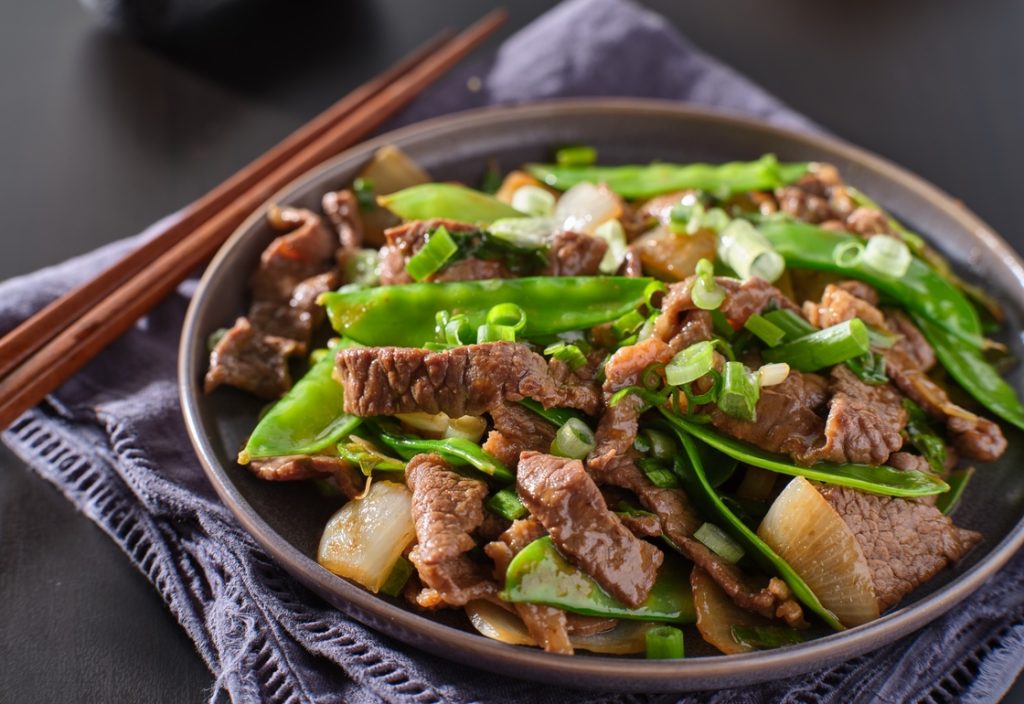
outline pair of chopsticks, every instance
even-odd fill
[[[0,429],[5,428],[70,377],[175,289],[194,269],[211,257],[232,232],[257,208],[282,187],[317,164],[360,141],[482,43],[505,21],[507,13],[501,8],[490,13],[458,35],[444,31],[380,75],[363,84],[182,212],[182,216],[147,242],[85,284],[60,297],[0,339]]]

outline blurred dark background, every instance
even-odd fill
[[[24,273],[136,232],[202,194],[360,82],[379,71],[445,25],[464,26],[498,3],[478,0],[306,0],[236,0],[170,34],[140,40],[103,26],[73,0],[3,2],[0,15],[0,207],[3,217],[0,279]],[[670,18],[692,41],[759,83],[833,133],[902,164],[963,200],[1022,251],[1024,235],[1018,226],[1024,157],[1024,41],[1024,3],[1008,0],[967,3],[954,0],[867,0],[857,3],[825,3],[812,0],[648,0],[642,3]],[[153,590],[100,532],[6,450],[0,450],[0,701],[199,701],[207,698],[211,676]],[[508,1],[511,19],[490,48],[554,4],[544,0]]]

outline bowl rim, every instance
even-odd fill
[[[798,141],[811,148],[836,153],[902,185],[958,223],[979,245],[997,254],[1024,288],[1024,264],[1014,250],[974,213],[934,185],[894,163],[836,137],[787,129],[733,112],[658,99],[614,98],[564,98],[513,106],[489,106],[441,116],[394,130],[353,146],[294,179],[261,204],[233,233],[207,266],[195,290],[183,324],[178,361],[178,387],[186,429],[203,469],[218,495],[241,524],[281,567],[351,616],[365,622],[363,611],[388,624],[391,634],[416,633],[415,645],[447,658],[495,671],[514,670],[529,679],[594,688],[621,687],[633,680],[644,691],[677,691],[710,685],[719,678],[730,677],[729,686],[768,680],[829,665],[879,647],[926,625],[972,593],[1005,564],[1024,542],[1024,516],[981,560],[938,591],[867,624],[782,649],[726,656],[712,656],[672,661],[641,660],[593,655],[567,658],[524,647],[508,645],[437,622],[404,607],[396,606],[327,571],[273,530],[230,481],[202,427],[196,361],[191,353],[210,284],[229,252],[253,229],[271,203],[282,202],[301,187],[320,179],[339,164],[390,143],[413,137],[427,140],[436,132],[446,133],[484,122],[557,115],[561,117],[596,113],[636,117],[638,113],[720,123],[739,129]]]

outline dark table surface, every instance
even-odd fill
[[[466,25],[494,2],[477,0],[320,0],[291,4],[278,0],[248,0],[206,25],[154,47],[103,29],[72,0],[5,2],[0,10],[0,204],[4,224],[0,279],[24,273],[133,233],[205,192],[370,74],[375,73],[446,24]],[[645,3],[673,20],[689,37],[833,132],[912,169],[963,200],[1022,251],[1024,234],[1019,228],[1024,140],[1020,117],[1024,112],[1024,4],[1015,0],[828,3],[800,0],[706,2],[699,0],[651,0]],[[5,449],[0,449],[0,702],[191,702],[209,698],[213,678],[156,594],[107,538]],[[514,0],[504,37],[553,4],[542,0]],[[1007,700],[1024,701],[1017,691]]]

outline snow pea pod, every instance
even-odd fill
[[[385,196],[380,196],[377,200],[379,204],[404,220],[423,220],[437,218],[456,220],[462,222],[487,224],[503,218],[525,217],[525,214],[518,211],[493,196],[456,184],[448,183],[427,183],[410,187]]]
[[[1024,429],[1024,408],[1016,392],[982,356],[978,350],[967,346],[943,328],[921,315],[911,310],[911,315],[915,323],[925,335],[943,365],[953,378],[981,404],[996,415],[1019,428]]]
[[[639,607],[631,608],[611,596],[587,574],[571,565],[557,550],[548,535],[529,544],[513,558],[507,569],[505,587],[500,596],[504,601],[542,604],[584,615],[634,620],[686,623],[695,623],[696,617],[687,572],[681,561],[667,555],[648,598]]]
[[[646,165],[602,166],[579,166],[548,164],[530,164],[525,167],[528,172],[551,187],[564,191],[581,182],[603,183],[626,199],[647,198],[669,192],[690,189],[703,190],[720,199],[753,190],[769,190],[793,182],[807,171],[807,163],[780,163],[774,155],[768,154],[755,161],[718,164],[691,163],[687,164],[653,163]]]
[[[379,437],[382,443],[390,447],[407,460],[420,453],[435,453],[455,465],[468,465],[503,482],[515,482],[515,476],[503,463],[474,443],[464,438],[427,439],[411,436],[405,436],[381,430]]]
[[[834,272],[868,283],[906,308],[930,320],[967,344],[983,350],[985,344],[977,311],[955,286],[915,256],[904,275],[897,277],[886,274],[871,267],[861,258],[836,257],[837,249],[863,242],[854,235],[824,230],[813,225],[787,219],[769,218],[758,224],[758,229],[785,259],[788,266]]]
[[[330,352],[355,345],[352,341],[343,340],[330,348],[284,396],[275,403],[259,422],[238,457],[239,464],[246,464],[254,458],[302,454],[314,454],[334,445],[354,431],[363,419],[343,412],[343,387],[332,378],[335,357]]]
[[[805,477],[809,479],[839,486],[845,486],[877,494],[901,497],[916,497],[940,494],[949,490],[949,486],[937,476],[913,470],[899,470],[886,466],[872,466],[860,464],[848,464],[842,465],[820,462],[808,467],[793,464],[788,458],[764,451],[754,446],[719,433],[706,425],[686,420],[662,408],[663,415],[674,429],[692,437],[741,462],[786,475]]]
[[[645,301],[647,287],[655,283],[652,279],[621,277],[543,277],[398,285],[323,294],[318,301],[326,307],[332,326],[346,336],[368,346],[419,347],[435,339],[436,314],[441,311],[465,315],[472,330],[485,323],[487,313],[495,304],[515,303],[526,313],[526,325],[516,338],[526,338],[583,329],[614,320],[633,310]]]
[[[776,574],[783,579],[797,598],[809,609],[820,617],[824,622],[837,631],[845,629],[833,613],[824,606],[806,583],[786,561],[776,553],[734,514],[728,508],[711,486],[705,474],[703,463],[697,445],[687,433],[675,428],[677,435],[685,450],[685,456],[676,456],[675,469],[680,476],[688,493],[708,515],[714,516],[716,521],[726,528],[731,536],[742,544],[748,554],[767,574]]]

